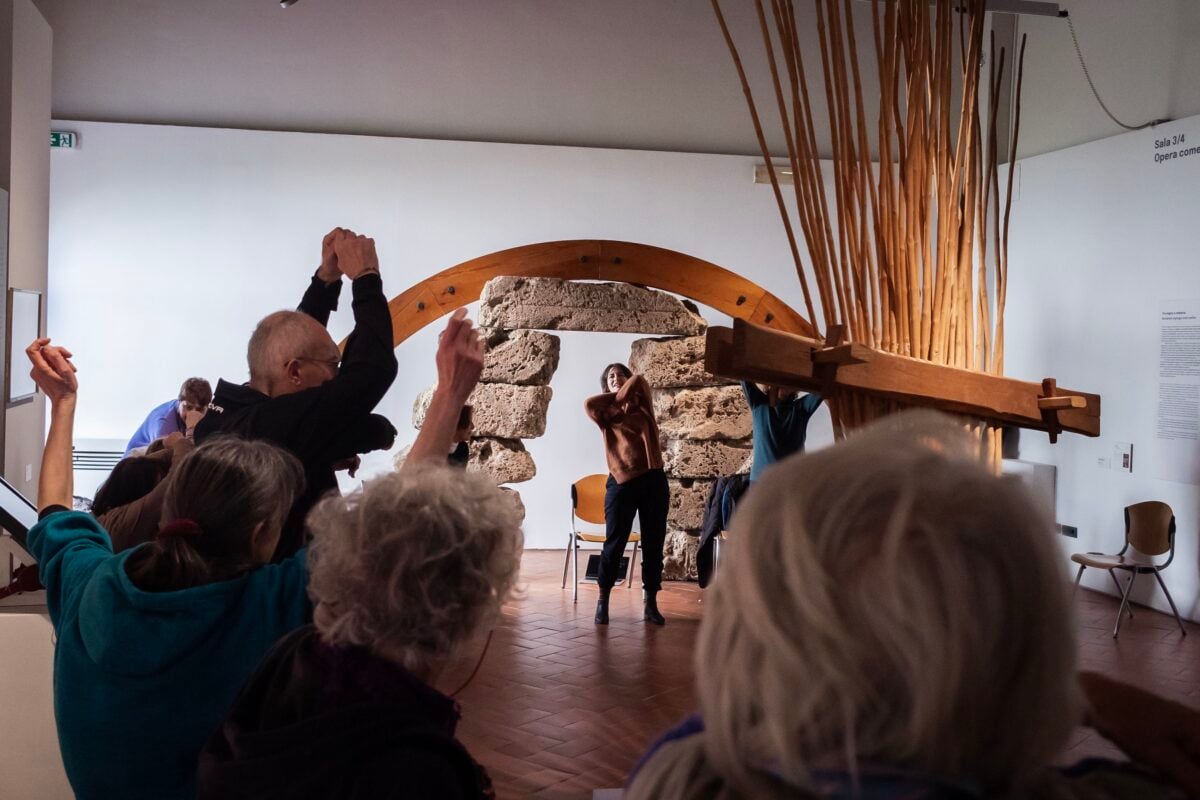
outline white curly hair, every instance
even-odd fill
[[[368,482],[362,489],[345,497],[331,496],[317,506],[307,520],[314,537],[308,555],[310,576],[308,592],[314,604],[314,623],[322,639],[329,644],[354,644],[397,658],[416,675],[436,672],[497,620],[502,604],[514,589],[524,540],[515,506],[488,478],[434,464],[401,471]]]

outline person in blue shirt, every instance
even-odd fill
[[[753,435],[753,462],[750,477],[751,482],[758,480],[766,468],[788,456],[804,450],[808,423],[822,403],[821,394],[813,393],[802,395],[776,387],[768,387],[765,391],[756,384],[744,381],[741,385],[751,410]]]
[[[129,440],[125,452],[126,458],[134,451],[143,449],[156,440],[176,432],[189,434],[203,417],[213,396],[212,388],[208,381],[202,378],[192,377],[183,382],[177,398],[163,403],[151,410],[141,425]]]

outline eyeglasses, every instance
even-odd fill
[[[336,372],[340,369],[341,359],[324,359],[309,357],[295,357],[294,360],[311,362],[324,365]]]

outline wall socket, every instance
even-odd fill
[[[1063,524],[1059,524],[1058,526],[1060,534],[1072,538],[1078,538],[1078,531],[1077,527]]]
[[[25,481],[28,482],[32,481],[33,475],[32,464],[27,464],[25,467]]]

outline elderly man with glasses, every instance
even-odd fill
[[[386,418],[371,412],[394,381],[397,371],[390,314],[382,288],[374,240],[339,227],[323,238],[321,264],[296,311],[276,311],[260,321],[249,341],[247,356],[250,380],[242,386],[220,379],[209,412],[196,429],[196,443],[216,434],[234,434],[251,439],[265,439],[291,450],[305,466],[306,487],[293,506],[275,555],[277,561],[304,546],[304,518],[318,498],[337,489],[336,469],[356,467],[358,454],[392,447],[396,431]],[[326,329],[330,314],[337,306],[343,275],[352,281],[355,326],[342,354]]]

